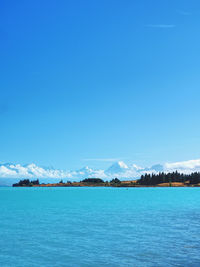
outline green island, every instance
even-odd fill
[[[28,179],[21,180],[17,183],[13,184],[13,187],[86,187],[143,187],[196,187],[200,186],[200,172],[196,172],[189,174],[184,174],[177,172],[167,173],[162,172],[158,174],[146,174],[142,175],[139,179],[135,180],[120,180],[117,178],[115,178],[110,181],[105,181],[99,178],[87,178],[79,182],[74,181],[74,182],[69,181],[65,182],[61,181],[57,183],[40,183],[38,179],[32,181]]]

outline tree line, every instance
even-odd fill
[[[108,183],[108,181],[105,182],[103,179],[97,178],[87,178],[83,180],[80,182],[85,183]],[[117,178],[115,178],[111,180],[110,183],[113,184],[118,184],[122,182]]]
[[[17,183],[13,184],[13,187],[22,186],[28,186],[39,185],[39,180],[38,179],[36,180],[31,181],[28,179],[23,179],[25,180],[21,180]]]
[[[183,183],[196,184],[200,183],[200,172],[194,172],[190,174],[186,174],[180,173],[176,171],[177,172],[167,173],[162,172],[158,174],[143,174],[139,180],[137,180],[137,184],[142,185],[155,185],[163,183],[168,183],[179,182]]]

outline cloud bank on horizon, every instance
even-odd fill
[[[15,178],[19,179],[26,178],[32,179],[37,178],[53,178],[73,180],[79,180],[85,178],[97,177],[104,179],[110,179],[116,177],[122,179],[135,179],[146,173],[170,172],[177,171],[183,173],[200,172],[200,159],[195,160],[191,160],[171,163],[159,164],[144,168],[140,167],[135,164],[128,165],[122,161],[118,161],[111,165],[108,169],[104,170],[95,170],[88,167],[83,168],[75,171],[67,171],[55,169],[45,168],[40,167],[35,164],[29,164],[23,166],[19,164],[0,164],[0,178]]]

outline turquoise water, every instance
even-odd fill
[[[200,188],[80,188],[0,188],[0,266],[48,266],[87,267],[159,266],[200,266]]]

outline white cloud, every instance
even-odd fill
[[[17,172],[13,170],[8,168],[7,167],[2,165],[1,167],[0,165],[0,176],[3,177],[15,177],[17,173],[15,173]]]
[[[162,171],[167,172],[178,171],[182,173],[189,173],[197,171],[200,172],[200,158],[195,160],[191,160],[171,163],[166,163],[162,165],[158,164],[151,166],[153,167],[143,168],[138,166],[134,164],[128,165],[121,161],[116,162],[111,165],[108,169],[104,170],[95,170],[89,167],[85,167],[79,170],[75,171],[67,171],[55,169],[45,168],[40,167],[35,164],[31,164],[23,166],[19,164],[0,164],[0,178],[13,178],[24,179],[22,178],[34,179],[38,178],[40,179],[47,178],[51,179],[52,178],[64,179],[75,180],[80,180],[86,178],[101,178],[107,180],[111,179],[116,177],[122,180],[129,180],[137,178],[146,173],[157,173]]]
[[[198,160],[191,160],[179,162],[171,163],[166,163],[165,165],[165,169],[170,171],[171,170],[188,171],[186,172],[191,171],[199,171],[200,169],[200,159],[196,159]]]
[[[70,178],[71,176],[69,172],[61,170],[45,169],[36,165],[37,164],[30,164],[25,166],[21,166],[20,164],[13,165],[15,164],[7,164],[3,165],[4,164],[0,165],[0,177],[7,178]]]

